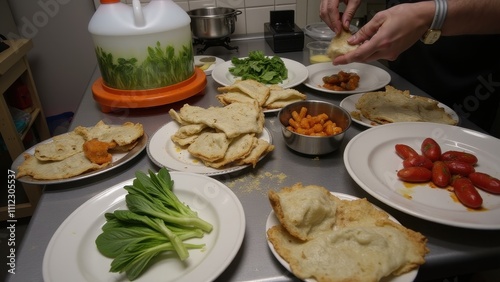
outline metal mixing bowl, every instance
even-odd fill
[[[290,104],[284,107],[279,111],[278,116],[281,126],[282,132],[286,145],[293,150],[303,154],[314,155],[320,155],[330,153],[338,149],[341,144],[346,132],[350,126],[352,121],[348,112],[339,106],[327,102],[312,100],[305,100]],[[344,130],[341,133],[329,136],[311,136],[299,134],[291,131],[286,128],[289,124],[289,120],[292,116],[292,112],[295,111],[300,112],[301,107],[305,107],[308,109],[307,113],[313,116],[324,113],[334,122]]]
[[[193,36],[199,39],[209,40],[210,39],[218,39],[226,37],[230,35],[234,32],[237,18],[242,12],[231,8],[219,7],[207,7],[205,8],[195,9],[187,12],[191,19],[191,29]]]

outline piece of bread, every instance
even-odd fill
[[[130,144],[136,142],[139,138],[143,136],[144,132],[142,124],[138,123],[126,122],[119,126],[105,124],[101,119],[95,126],[91,127],[85,127],[79,126],[73,131],[84,136],[85,140],[90,140],[95,138],[102,142],[106,142],[108,143],[115,142],[118,146],[122,146]]]
[[[58,135],[53,137],[52,142],[44,143],[36,146],[35,149],[34,156],[38,159],[42,161],[59,161],[69,157],[82,151],[85,140],[83,136],[74,132],[68,132],[70,133]]]
[[[329,46],[327,50],[327,56],[332,59],[332,60],[341,55],[343,55],[356,49],[360,46],[358,45],[352,45],[347,42],[347,39],[351,37],[351,33],[342,29],[331,41]]]
[[[429,251],[426,246],[427,240],[423,235],[407,228],[391,220],[388,214],[369,203],[366,199],[342,200],[330,194],[326,188],[312,185],[303,186],[299,183],[289,188],[285,187],[278,192],[269,192],[269,200],[281,225],[274,226],[267,230],[268,239],[278,254],[289,264],[292,271],[297,277],[304,280],[312,278],[319,282],[349,281],[354,282],[374,282],[391,275],[400,275],[417,268],[425,262],[424,257]],[[305,229],[322,231],[308,232],[306,240],[298,236]],[[323,220],[303,220],[307,218],[313,218],[314,214],[325,216]],[[331,195],[332,201],[325,201],[326,193]],[[325,212],[321,210],[334,210],[334,212]],[[301,220],[292,220],[297,217]]]
[[[438,102],[429,98],[418,96],[411,96],[409,91],[401,91],[391,86],[386,86],[385,91],[368,92],[362,95],[356,103],[356,109],[366,118],[377,123],[382,124],[398,122],[432,122],[452,125],[456,125],[457,121],[452,118],[450,114],[446,113],[444,109],[438,106]]]
[[[257,142],[257,138],[255,138],[253,134],[242,134],[232,140],[227,149],[224,155],[221,159],[214,161],[204,161],[205,165],[211,167],[216,168],[220,168],[225,166],[233,162],[243,158],[250,154],[255,142]]]
[[[270,89],[270,94],[263,107],[267,109],[278,109],[283,107],[291,103],[298,101],[304,100],[306,99],[306,95],[294,89],[284,89],[278,86],[271,86]]]
[[[273,145],[262,139],[255,138],[257,139],[256,145],[255,143],[254,146],[251,151],[250,154],[236,162],[237,165],[244,165],[251,164],[253,168],[254,167],[255,167],[261,156],[265,155],[265,154],[274,150],[274,145]]]
[[[251,79],[245,80],[237,80],[231,85],[223,87],[219,87],[217,91],[224,92],[232,92],[237,91],[245,94],[254,99],[258,102],[259,106],[263,105],[267,99],[269,95],[269,89],[266,85],[259,82]]]
[[[225,155],[230,143],[230,141],[224,133],[208,132],[203,132],[199,137],[195,139],[193,143],[188,146],[188,152],[194,156],[202,160],[212,162],[224,158]]]
[[[17,177],[30,176],[35,179],[42,180],[51,180],[64,179],[76,176],[86,172],[102,168],[108,165],[110,163],[98,164],[93,163],[86,157],[83,151],[59,161],[41,161],[32,155],[26,154],[24,162],[18,167]]]
[[[313,185],[303,187],[301,183],[298,183],[293,186],[284,188],[277,192],[270,190],[268,195],[271,205],[283,227],[293,236],[302,240],[308,240],[312,239],[320,233],[326,231],[331,231],[335,222],[335,215],[337,207],[337,200],[329,191],[322,187]]]
[[[223,107],[211,107],[207,109],[195,106],[185,105],[181,108],[178,116],[182,121],[182,123],[193,124],[204,124],[209,127],[225,133],[227,137],[231,139],[237,137],[242,134],[253,133],[258,134],[262,132],[264,125],[264,115],[259,105],[255,101],[252,103],[233,103]]]

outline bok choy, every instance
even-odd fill
[[[96,238],[95,242],[98,249],[102,254],[113,259],[110,270],[112,272],[126,273],[128,279],[133,280],[140,276],[147,268],[152,258],[164,252],[174,252],[182,262],[188,258],[190,249],[202,249],[205,244],[189,244],[184,241],[193,238],[200,238],[213,229],[212,225],[199,217],[197,213],[177,198],[173,191],[174,182],[166,168],[162,168],[156,173],[150,170],[149,174],[137,171],[132,185],[124,186],[128,193],[125,198],[128,210],[116,210],[112,213],[105,213],[106,222],[102,228],[102,233]]]

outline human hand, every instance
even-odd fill
[[[320,17],[335,33],[339,33],[341,29],[349,30],[350,23],[356,11],[360,4],[361,0],[321,0],[320,7]],[[346,8],[342,15],[340,14],[339,10],[339,6],[340,2],[346,3]]]
[[[361,44],[357,49],[346,54],[338,57],[333,62],[334,65],[351,63],[352,62],[367,62],[374,61],[379,59],[394,60],[404,51],[410,47],[419,40],[429,27],[432,21],[434,13],[434,7],[432,1],[423,1],[425,2],[410,4],[400,4],[378,13],[356,33],[352,37],[348,39],[348,43],[354,45]]]

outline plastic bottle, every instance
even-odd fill
[[[110,88],[126,90],[136,90],[153,89],[168,86],[184,81],[194,74],[194,66],[190,25],[190,18],[186,12],[171,0],[152,0],[147,5],[142,5],[139,0],[133,0],[132,6],[122,3],[118,0],[100,0],[101,4],[96,11],[89,23],[88,29],[92,36],[100,69],[104,84]]]

